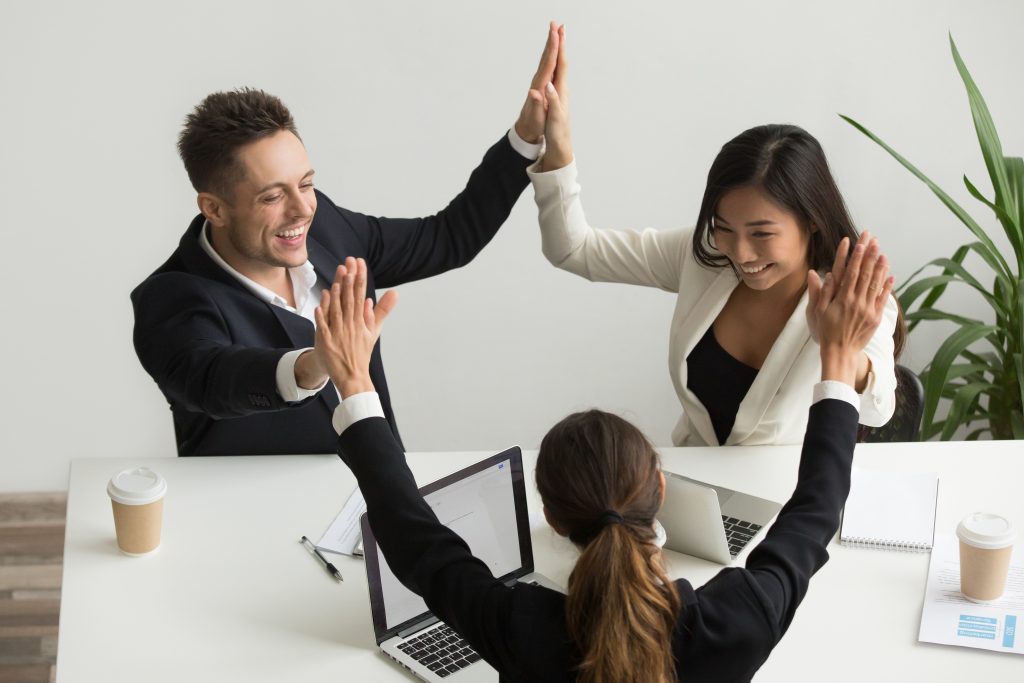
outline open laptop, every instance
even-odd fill
[[[742,550],[781,509],[781,504],[748,494],[698,481],[666,471],[666,496],[658,517],[667,535],[665,548],[722,564],[729,564]]]
[[[475,556],[486,563],[494,576],[510,585],[515,582],[535,583],[557,590],[562,590],[547,578],[535,573],[521,450],[513,447],[419,489],[440,520],[464,539]],[[375,540],[365,513],[361,519],[363,544],[375,638],[382,651],[422,680],[461,683],[497,680],[497,673],[452,629],[434,617],[420,597],[403,586],[392,573]]]

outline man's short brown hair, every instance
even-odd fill
[[[261,90],[246,87],[236,90],[209,94],[186,118],[185,125],[178,138],[178,150],[192,184],[197,192],[211,192],[230,202],[234,186],[244,176],[244,169],[238,160],[237,152],[241,147],[284,130],[298,135],[292,116],[280,99]]]

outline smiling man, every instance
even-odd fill
[[[369,216],[341,208],[314,187],[314,171],[290,113],[278,98],[253,88],[214,93],[205,98],[188,117],[177,146],[197,196],[199,211],[170,258],[131,293],[135,316],[134,343],[139,359],[166,397],[172,411],[179,455],[274,454],[336,452],[337,437],[330,418],[339,401],[314,338],[314,314],[322,290],[330,286],[337,266],[350,256],[365,258],[369,271],[368,296],[375,297],[375,289],[400,285],[465,265],[487,244],[505,220],[528,181],[525,169],[539,154],[545,114],[541,86],[552,79],[559,36],[553,25],[529,95],[516,124],[487,151],[463,190],[437,214],[425,218],[395,219]],[[393,432],[398,435],[379,347],[374,348],[370,371]]]

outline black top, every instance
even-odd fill
[[[179,456],[204,455],[336,453],[337,436],[331,425],[331,415],[339,400],[331,382],[320,393],[301,402],[286,403],[277,392],[276,370],[279,359],[289,351],[314,345],[314,325],[303,317],[259,299],[209,257],[197,241],[205,219],[197,215],[170,258],[131,293],[135,317],[134,344],[141,363],[163,392],[172,412]],[[365,258],[368,268],[367,296],[375,298],[376,287],[390,287],[432,276],[466,264],[488,243],[505,220],[528,182],[526,167],[532,162],[516,152],[505,135],[488,150],[463,189],[440,213],[424,218],[399,219],[369,216],[343,209],[317,190],[317,208],[307,235],[308,257],[320,281],[332,283],[337,265],[349,256]],[[373,350],[369,371],[396,439],[398,434],[378,343]]]
[[[712,324],[687,358],[687,388],[691,390],[708,411],[719,445],[724,444],[732,430],[740,404],[756,378],[759,371],[737,360],[721,347],[714,334]]]
[[[520,584],[509,588],[494,578],[484,563],[473,556],[462,538],[441,524],[419,494],[416,483],[384,419],[370,418],[353,423],[339,438],[339,454],[354,472],[366,501],[370,524],[390,568],[403,584],[422,596],[433,613],[453,627],[501,674],[502,681],[574,681],[580,657],[566,633],[563,594],[542,587]],[[788,628],[814,574],[828,559],[826,547],[838,528],[840,510],[848,494],[858,414],[848,402],[824,399],[811,407],[795,491],[760,544],[750,551],[745,568],[728,567],[697,590],[685,579],[675,581],[683,606],[672,641],[679,681],[749,681]]]

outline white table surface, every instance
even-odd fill
[[[298,541],[302,534],[318,540],[355,486],[354,477],[335,455],[154,459],[81,459],[71,462],[57,667],[59,683],[208,680],[283,681],[410,681],[411,677],[378,652],[373,639],[363,560],[338,556],[334,560],[346,580],[337,584]],[[994,680],[1024,681],[1024,660],[1020,656],[917,642],[929,555],[844,547],[832,541],[830,562],[817,574],[791,628],[757,676],[756,681],[839,681],[888,680],[889,675],[951,682],[991,674]],[[1002,513],[1024,526],[1024,443],[1000,442],[860,445],[854,463],[863,467],[938,471],[941,477],[936,531],[952,533],[962,515],[979,509]],[[788,499],[796,478],[798,447],[661,449],[664,469],[781,501]],[[117,470],[147,464],[168,480],[161,550],[151,556],[130,559],[117,551],[106,482]],[[532,475],[536,452],[525,452],[536,568],[564,585],[576,555],[571,545],[543,524]],[[410,454],[408,461],[422,485],[490,454],[479,452]],[[700,585],[720,569],[718,565],[666,551],[670,574]]]

